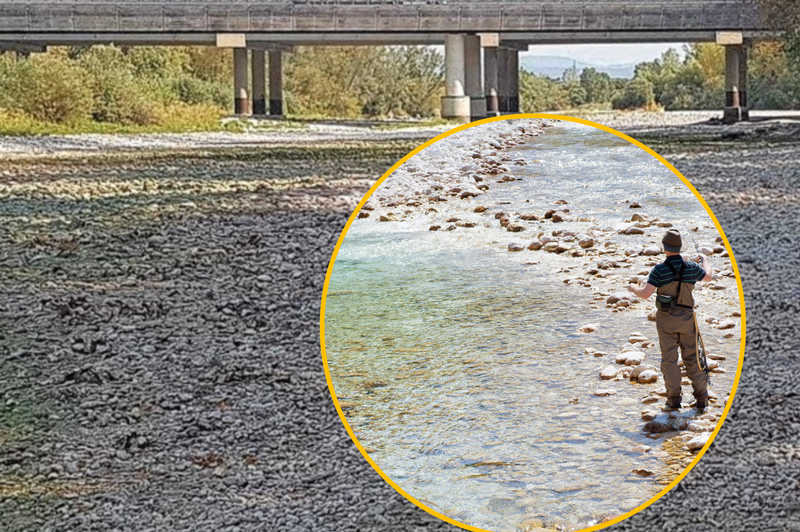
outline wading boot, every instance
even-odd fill
[[[697,399],[694,406],[698,411],[702,411],[706,409],[707,405],[707,401],[706,397],[701,399]]]
[[[680,397],[675,399],[668,399],[666,403],[665,408],[669,410],[679,410],[681,407],[681,401]]]

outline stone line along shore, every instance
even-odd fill
[[[382,212],[376,214],[383,221],[392,221],[434,208],[434,205],[454,199],[478,198],[490,188],[490,179],[508,173],[513,165],[523,165],[527,163],[522,159],[513,160],[502,151],[524,143],[528,138],[538,136],[554,123],[550,120],[540,119],[518,119],[490,123],[466,129],[443,139],[416,154],[392,173],[367,201],[359,214],[359,218],[369,218],[369,212],[378,209]],[[448,207],[459,209],[458,202],[450,202]]]
[[[545,261],[566,285],[584,290],[589,310],[640,315],[643,322],[656,320],[652,301],[641,300],[624,288],[629,283],[640,283],[663,258],[660,240],[668,227],[688,228],[699,242],[698,250],[710,257],[714,273],[712,282],[696,284],[695,295],[712,378],[736,371],[741,331],[738,289],[730,258],[711,220],[660,220],[646,214],[646,205],[628,202],[631,214],[612,226],[601,227],[588,215],[571,212],[567,199],[555,199],[551,208],[535,212],[504,212],[503,206],[480,201],[490,186],[507,184],[524,178],[512,175],[514,167],[527,164],[525,160],[512,158],[503,151],[523,143],[529,137],[544,133],[550,121],[523,119],[493,123],[459,132],[423,150],[397,169],[376,191],[359,213],[360,223],[419,221],[432,222],[428,230],[465,231],[476,227],[488,229],[493,237],[512,232],[515,238],[507,243],[507,251],[521,254],[528,265]],[[641,444],[631,450],[663,457],[668,469],[657,473],[645,468],[635,468],[632,475],[654,476],[660,484],[669,484],[706,444],[728,402],[730,386],[718,394],[713,387],[709,390],[710,405],[703,413],[690,408],[685,398],[682,411],[661,411],[666,394],[659,368],[660,352],[657,342],[634,330],[615,355],[587,346],[584,354],[598,358],[598,381],[604,384],[592,393],[601,398],[619,393],[611,384],[629,382],[642,392],[640,413],[646,435],[662,442],[660,451]],[[590,322],[579,329],[588,337],[602,325]],[[692,390],[681,361],[685,397]],[[725,345],[726,354],[718,354],[719,346]],[[732,363],[722,366],[729,357]]]

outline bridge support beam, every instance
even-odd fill
[[[723,123],[733,123],[749,119],[749,114],[747,107],[747,52],[744,44],[725,45],[725,104],[723,118]]]
[[[445,38],[445,84],[446,92],[441,102],[441,118],[454,119],[463,122],[469,122],[471,111],[471,100],[465,91],[465,34],[447,34]]]
[[[486,114],[489,118],[500,114],[499,109],[498,82],[498,55],[499,49],[495,47],[483,47],[484,79],[484,88],[486,96]]]
[[[283,104],[283,82],[282,55],[282,51],[269,51],[269,114],[273,117],[284,117]]]
[[[251,55],[252,91],[252,111],[253,115],[260,116],[266,115],[266,98],[265,51],[260,49],[252,49]]]
[[[249,111],[248,82],[248,50],[245,48],[233,48],[234,60],[234,115],[247,115]]]
[[[483,79],[481,65],[481,41],[479,35],[467,35],[465,38],[465,87],[466,95],[470,97],[471,103],[471,109],[470,116],[471,120],[479,120],[486,117],[486,102],[483,90]]]

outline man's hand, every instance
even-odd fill
[[[703,254],[698,254],[698,260],[706,274],[701,280],[705,282],[710,282],[713,278],[713,271],[709,261],[708,257]]]
[[[643,299],[647,299],[652,295],[655,290],[655,286],[646,282],[643,286],[641,286],[634,284],[629,284],[626,288],[631,292]]]

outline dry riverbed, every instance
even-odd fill
[[[0,167],[2,188],[0,340],[0,503],[4,530],[244,530],[282,529],[329,530],[457,530],[411,505],[373,471],[346,435],[330,400],[319,355],[318,302],[330,254],[352,208],[375,179],[411,148],[436,134],[430,131],[384,151],[372,139],[360,150],[235,150],[201,156],[169,156],[124,162],[22,161]],[[608,530],[630,532],[656,529],[785,530],[797,527],[797,417],[800,375],[796,369],[798,306],[781,284],[798,266],[793,223],[800,216],[796,170],[800,165],[800,148],[793,125],[683,126],[688,120],[670,114],[595,119],[630,132],[676,165],[707,200],[728,235],[741,271],[748,311],[748,345],[740,384],[730,414],[710,450],[677,488],[643,511]],[[136,193],[92,201],[94,190],[120,189],[127,179],[138,184]],[[261,188],[239,190],[224,183],[231,178],[262,183]],[[84,148],[81,158],[100,148],[113,158],[112,148],[102,143]],[[19,147],[1,139],[5,154]],[[43,139],[26,139],[34,152]],[[598,299],[598,312],[613,312]]]

